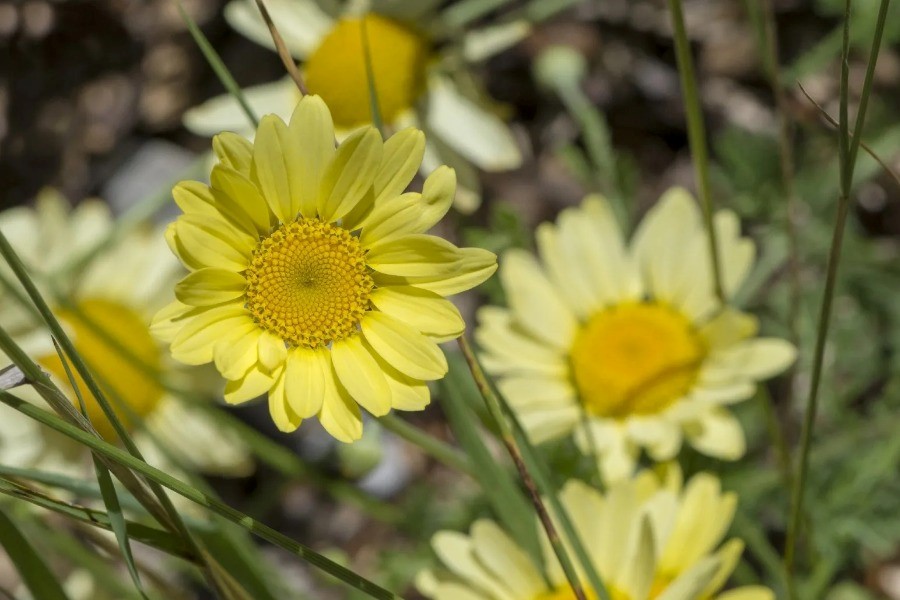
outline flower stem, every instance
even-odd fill
[[[509,422],[518,424],[509,410],[502,408],[500,399],[494,392],[472,349],[464,335],[458,339],[459,346],[483,400],[500,433],[501,440],[510,456],[529,494],[539,519],[575,597],[579,600],[587,600],[587,596],[555,525],[546,508],[541,492],[551,502],[554,511],[580,561],[588,579],[601,600],[611,600],[609,595],[569,518],[544,474],[536,463],[535,457],[523,436],[514,434]],[[531,468],[526,467],[526,460],[522,450],[526,450]],[[521,450],[516,438],[520,442],[525,441]]]
[[[471,466],[467,457],[447,444],[418,428],[411,425],[402,419],[390,413],[378,418],[378,422],[386,429],[416,446],[445,465],[470,476],[474,476]]]
[[[721,273],[718,245],[713,220],[713,211],[709,171],[709,159],[706,141],[706,135],[699,95],[684,18],[681,0],[668,0],[672,21],[677,64],[680,77],[687,122],[689,143],[693,158],[696,180],[708,238],[709,254],[711,263],[715,295],[723,305],[726,300]]]
[[[851,0],[845,0],[841,62],[839,128],[840,192],[837,213],[828,260],[825,285],[819,318],[813,360],[809,395],[805,411],[799,453],[799,462],[792,492],[791,512],[784,556],[784,565],[788,578],[788,598],[796,598],[796,590],[793,579],[796,547],[803,510],[803,497],[808,470],[811,439],[816,417],[819,391],[835,286],[840,258],[844,230],[851,202],[852,183],[856,157],[863,132],[866,111],[890,0],[881,0],[881,2],[854,129],[854,135],[850,136],[849,117],[849,68]]]

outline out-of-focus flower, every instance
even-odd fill
[[[605,478],[622,478],[632,473],[641,446],[657,461],[668,460],[677,454],[684,438],[701,453],[732,461],[745,454],[744,433],[727,406],[752,396],[757,382],[785,370],[795,359],[795,347],[781,339],[755,338],[758,327],[755,317],[719,305],[713,287],[707,239],[696,203],[685,190],[671,189],[645,218],[628,248],[605,199],[588,197],[581,207],[564,210],[556,224],[545,223],[536,230],[541,262],[522,250],[509,251],[501,261],[500,275],[510,308],[486,307],[480,310],[477,336],[487,369],[500,378],[499,387],[520,416],[536,443],[573,433],[583,452],[597,451]],[[744,280],[754,260],[754,245],[741,235],[737,216],[722,210],[715,217],[724,290],[729,298]]]
[[[747,586],[720,593],[743,552],[743,541],[734,538],[719,546],[730,525],[738,498],[732,493],[722,493],[718,479],[708,474],[697,474],[682,490],[680,470],[672,468],[664,480],[650,471],[641,472],[634,479],[617,481],[605,494],[579,481],[569,481],[558,494],[612,600],[775,600],[772,591],[762,586]],[[420,572],[416,585],[425,595],[436,600],[571,600],[575,597],[545,536],[543,540],[543,572],[532,560],[494,521],[480,520],[472,525],[469,535],[442,530],[432,538],[432,545],[445,570]],[[588,587],[586,597],[595,600],[600,596]]]
[[[443,163],[453,166],[461,173],[461,184],[467,192],[458,194],[455,206],[462,211],[474,210],[479,202],[477,180],[469,164],[487,171],[509,170],[521,165],[522,155],[508,126],[490,110],[466,68],[518,42],[530,29],[525,21],[514,21],[457,35],[438,10],[424,10],[413,2],[392,6],[392,13],[364,12],[350,3],[342,15],[330,16],[311,0],[270,0],[265,4],[293,56],[303,62],[301,69],[310,92],[321,96],[330,108],[339,140],[358,127],[372,122],[363,36],[365,32],[379,106],[385,123],[396,128],[412,126],[425,130],[429,141],[422,166],[425,176]],[[225,94],[186,112],[184,122],[189,129],[204,136],[230,130],[249,136],[253,130],[241,108],[232,97]],[[260,114],[275,113],[287,120],[299,96],[294,83],[289,78],[244,90],[250,105]],[[226,17],[235,29],[257,42],[274,49],[271,37],[253,0],[233,0],[226,8]]]
[[[430,400],[426,381],[439,379],[447,372],[447,362],[437,343],[458,337],[465,328],[459,312],[445,297],[477,286],[496,270],[496,256],[478,248],[459,248],[441,238],[425,234],[450,208],[456,185],[453,169],[439,168],[426,179],[422,193],[403,193],[420,165],[425,145],[423,133],[411,128],[399,132],[385,142],[372,126],[358,129],[335,148],[332,118],[324,102],[316,95],[301,99],[287,126],[277,115],[264,116],[253,142],[229,132],[215,137],[213,146],[219,161],[212,171],[211,185],[183,181],[173,192],[184,213],[167,231],[168,244],[191,272],[175,287],[177,300],[158,315],[153,328],[170,343],[173,357],[190,365],[212,362],[227,380],[225,400],[236,404],[268,392],[270,413],[282,431],[296,430],[303,419],[317,416],[328,433],[347,443],[362,436],[361,406],[377,417],[392,409],[421,410]]]
[[[198,377],[182,368],[150,334],[150,318],[166,303],[181,268],[166,247],[161,229],[140,227],[115,238],[109,237],[115,225],[106,205],[97,200],[87,200],[74,209],[55,191],[44,190],[33,208],[14,208],[0,214],[0,229],[16,250],[114,407],[120,400],[126,407],[116,411],[123,423],[133,430],[136,444],[149,455],[162,457],[171,452],[181,464],[212,474],[244,474],[253,466],[248,453],[241,441],[216,427],[207,415],[207,409],[169,394],[165,382],[183,389],[198,389]],[[77,403],[64,368],[44,324],[0,290],[0,322]],[[27,439],[9,432],[2,434],[2,454],[12,464],[38,464],[46,468],[68,468],[86,457],[71,441],[34,424]],[[115,434],[98,403],[77,374],[74,379],[85,401],[88,416],[100,434],[111,440]],[[16,393],[40,403],[37,394],[28,387],[15,388]],[[14,280],[5,262],[0,269],[7,280]],[[2,422],[19,419],[6,415]],[[109,240],[108,246],[97,246],[103,240]]]

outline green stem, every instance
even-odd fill
[[[176,493],[242,527],[259,537],[307,561],[318,568],[376,599],[385,600],[396,600],[400,597],[323,556],[304,545],[218,500],[203,493],[96,436],[70,424],[57,416],[5,391],[0,391],[0,401],[28,416],[90,448],[110,460],[139,473],[149,480]]]
[[[185,9],[181,0],[176,0],[178,10],[196,44],[225,88],[237,101],[254,127],[258,127],[259,121],[246,99],[242,91],[215,50],[198,26]]]
[[[384,127],[377,89],[372,59],[367,26],[367,19],[365,16],[360,22],[360,29],[363,51],[371,113],[373,124],[378,131],[384,136]]]
[[[713,220],[713,213],[709,169],[709,159],[702,111],[685,24],[681,0],[668,0],[672,19],[676,56],[687,120],[689,144],[692,153],[698,190],[708,238],[709,254],[714,283],[714,292],[723,305],[726,300],[721,273],[718,245]]]
[[[390,413],[379,418],[379,423],[386,429],[416,446],[445,465],[460,472],[474,477],[473,469],[467,457],[447,444],[418,428],[411,425],[395,415]]]
[[[796,591],[793,579],[797,541],[803,512],[803,498],[808,471],[811,442],[816,417],[819,391],[835,286],[840,258],[844,230],[851,203],[851,190],[856,158],[862,134],[866,111],[890,0],[882,0],[877,21],[854,131],[851,139],[849,125],[849,68],[851,0],[845,0],[841,62],[839,123],[840,194],[838,201],[837,214],[828,260],[825,286],[819,317],[808,400],[806,406],[801,437],[799,463],[792,493],[791,511],[784,557],[784,565],[788,578],[788,598],[796,598]]]
[[[510,415],[510,410],[505,413],[501,405],[465,336],[461,336],[457,341],[477,387],[494,422],[500,433],[501,440],[506,448],[529,494],[538,517],[575,597],[579,600],[587,600],[584,589],[556,528],[543,502],[541,491],[550,502],[557,517],[560,521],[567,537],[578,555],[590,583],[601,600],[610,600],[610,596],[596,570],[549,481],[534,469],[530,471],[526,467],[522,452],[510,427],[510,421],[517,423],[514,419],[507,420]],[[528,447],[526,442],[521,448]],[[536,461],[530,461],[533,467]],[[532,475],[538,478],[538,484]],[[542,488],[539,492],[538,485]]]

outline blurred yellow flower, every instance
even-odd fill
[[[424,176],[446,163],[460,172],[462,189],[455,200],[457,209],[470,212],[479,206],[478,181],[471,164],[486,171],[501,171],[519,167],[523,156],[508,125],[484,105],[483,94],[473,92],[473,79],[464,69],[520,41],[531,28],[525,20],[514,20],[482,28],[462,30],[447,23],[443,12],[414,1],[385,8],[385,13],[366,13],[350,2],[335,16],[329,15],[314,0],[270,0],[266,6],[293,56],[299,60],[309,92],[321,96],[331,110],[338,139],[342,139],[355,128],[372,122],[370,96],[363,41],[364,24],[379,106],[386,125],[395,128],[414,126],[428,132],[428,142],[421,169]],[[202,136],[229,130],[249,136],[253,132],[240,106],[227,94],[212,99],[186,112],[184,119],[185,127]],[[258,114],[275,113],[287,120],[297,100],[297,89],[288,77],[280,81],[247,88],[244,95]],[[225,9],[226,20],[237,30],[258,43],[274,49],[271,36],[253,0],[232,0]]]
[[[500,275],[510,308],[488,307],[481,308],[476,338],[483,349],[486,369],[500,378],[499,385],[536,443],[573,433],[583,452],[597,451],[605,478],[625,478],[632,472],[641,446],[658,462],[676,456],[684,438],[701,453],[734,461],[746,452],[742,428],[726,407],[753,395],[757,381],[779,374],[793,362],[796,352],[792,345],[780,339],[756,338],[757,319],[728,307],[721,308],[714,294],[706,238],[698,208],[686,190],[669,190],[641,223],[631,247],[627,247],[605,199],[589,196],[580,207],[563,210],[556,224],[544,223],[536,230],[541,262],[522,250],[509,251],[501,261]],[[741,237],[738,217],[727,210],[715,215],[725,292],[730,297],[746,277],[755,255],[751,240]]]
[[[328,433],[349,443],[362,435],[360,405],[376,417],[392,409],[421,410],[431,400],[425,381],[440,379],[447,371],[447,362],[437,343],[459,337],[465,325],[455,306],[444,297],[477,286],[496,270],[496,256],[482,249],[459,248],[440,238],[425,234],[450,208],[456,185],[453,169],[439,168],[426,179],[422,193],[403,193],[421,163],[425,142],[422,132],[406,128],[385,141],[372,126],[357,130],[335,149],[332,117],[321,98],[309,95],[299,102],[287,126],[277,115],[264,116],[252,144],[236,134],[220,134],[213,143],[219,162],[212,171],[211,185],[183,181],[173,192],[184,213],[167,231],[168,243],[191,273],[176,286],[177,301],[158,314],[153,328],[170,343],[173,357],[190,365],[212,362],[227,380],[225,399],[236,404],[268,392],[270,413],[279,429],[292,432],[304,419],[317,416]]]
[[[738,498],[732,493],[722,493],[718,479],[706,473],[697,474],[682,490],[680,470],[673,466],[664,480],[650,471],[640,472],[634,479],[620,480],[604,494],[580,481],[570,480],[558,494],[612,600],[775,600],[772,591],[762,586],[747,586],[720,593],[743,552],[743,542],[734,538],[719,546],[730,525]],[[420,592],[436,600],[574,600],[575,597],[545,536],[542,543],[545,579],[530,557],[492,520],[479,520],[473,524],[468,535],[445,530],[433,536],[432,545],[445,570],[420,572],[416,582]],[[592,600],[600,596],[588,587],[585,594]]]
[[[161,382],[166,381],[187,389],[198,386],[197,378],[185,372],[152,336],[149,329],[151,317],[168,301],[180,268],[166,248],[161,230],[151,227],[134,229],[117,238],[110,238],[115,224],[106,205],[97,200],[87,200],[74,209],[54,190],[42,191],[34,208],[14,208],[0,214],[0,229],[17,251],[93,374],[113,405],[120,401],[128,407],[116,411],[120,418],[133,432],[137,445],[150,456],[163,456],[154,439],[187,465],[213,474],[244,474],[253,466],[245,446],[231,435],[228,444],[220,444],[223,434],[202,409],[169,394]],[[45,326],[0,290],[0,320],[29,354],[43,366],[73,401],[78,402]],[[87,457],[66,440],[49,432],[32,438],[33,451],[17,456],[9,463],[61,467]],[[74,376],[92,424],[106,439],[114,439],[114,429],[78,374]],[[19,388],[15,392],[41,403],[39,397],[29,388]],[[14,279],[4,263],[0,268],[9,280]],[[0,435],[6,443],[12,439],[6,432]],[[145,427],[135,429],[139,419]],[[111,239],[108,246],[97,245]]]

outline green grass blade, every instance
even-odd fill
[[[39,554],[7,514],[3,506],[0,506],[0,543],[6,550],[7,554],[15,566],[25,585],[33,597],[42,600],[68,600],[68,597],[54,574],[42,559]]]
[[[441,22],[454,29],[463,27],[475,20],[482,17],[495,10],[501,8],[512,0],[461,0],[454,3],[442,12],[441,18]]]
[[[102,511],[75,505],[52,498],[44,494],[17,483],[0,478],[0,493],[21,500],[67,517],[75,521],[112,532],[113,527],[108,514]],[[125,520],[124,524],[130,537],[139,542],[180,558],[190,561],[195,561],[186,546],[177,538],[167,531],[131,521]]]
[[[94,465],[109,520],[128,570],[136,589],[143,598],[147,598],[140,576],[134,562],[126,521],[110,473],[96,456],[93,456]]]
[[[220,501],[205,494],[109,443],[69,423],[57,416],[6,391],[0,391],[0,401],[20,412],[85,445],[114,462],[143,475],[147,479],[172,491],[246,529],[255,535],[299,557],[332,576],[378,600],[394,600],[400,597],[281,533]]]
[[[246,99],[240,87],[236,82],[228,69],[199,27],[185,9],[181,0],[176,0],[179,12],[195,42],[224,87],[237,101],[254,127],[258,127],[259,121]]]
[[[531,526],[534,522],[534,512],[509,472],[498,464],[483,442],[474,414],[465,398],[477,397],[478,392],[466,374],[464,365],[451,357],[449,374],[441,381],[441,405],[458,442],[468,456],[473,475],[500,521],[521,547],[527,551],[539,568],[543,563],[536,527]]]
[[[92,459],[102,498],[107,511],[108,518],[128,570],[136,589],[143,599],[148,600],[134,561],[125,520],[115,487],[112,480],[110,473],[96,455],[92,454]],[[54,347],[60,359],[70,385],[77,397],[82,415],[87,419],[87,411],[85,402],[76,380],[71,371],[65,356],[55,340],[53,340]]]

